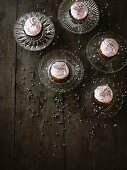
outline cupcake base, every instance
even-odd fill
[[[112,98],[111,102],[107,103],[104,103],[97,100],[94,96],[93,94],[93,99],[95,103],[99,106],[103,107],[110,106],[112,103],[113,99]]]
[[[55,77],[51,75],[51,79],[56,82],[59,83],[64,83],[68,81],[70,76],[70,73],[66,78],[62,79],[58,79]]]
[[[117,54],[111,57],[109,57],[103,54],[102,49],[101,51],[101,47],[99,50],[100,57],[101,56],[104,58],[108,59],[112,59],[116,57],[117,55]]]
[[[26,34],[25,29],[24,32],[26,35],[27,36],[33,38],[39,38],[40,37],[41,38],[43,34],[43,27],[41,30],[37,35],[32,35],[34,36]]]

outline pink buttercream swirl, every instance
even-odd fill
[[[35,36],[39,34],[41,32],[42,26],[41,22],[40,21],[37,17],[32,17],[28,19],[27,19],[26,23],[25,21],[24,29],[27,35],[31,36]]]
[[[59,79],[63,79],[69,75],[69,69],[67,65],[65,64],[67,63],[61,62],[57,62],[53,64],[51,68],[51,75]]]
[[[71,14],[75,19],[79,20],[83,19],[87,16],[88,12],[88,10],[87,6],[85,2],[75,2],[71,7]]]
[[[113,97],[113,93],[111,89],[108,85],[101,85],[103,86],[99,86],[95,89],[94,93],[94,97],[100,102],[104,103],[108,103],[112,101]]]
[[[111,57],[117,54],[119,47],[118,43],[113,39],[109,38],[111,39],[107,38],[101,43],[101,50],[104,55],[108,57]]]
[[[110,41],[106,41],[105,43],[107,51],[107,52],[112,53],[114,49],[114,45],[112,41],[108,40]]]
[[[84,4],[82,3],[76,3],[74,7],[74,11],[75,10],[79,12],[84,11]]]

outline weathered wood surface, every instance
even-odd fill
[[[99,24],[94,30],[87,34],[83,35],[76,35],[68,32],[62,28],[57,18],[57,13],[61,0],[10,0],[12,1],[1,0],[0,13],[0,30],[1,34],[0,41],[0,170],[53,170],[85,170],[122,170],[126,169],[127,155],[127,116],[126,112],[127,108],[127,99],[125,96],[123,106],[119,113],[114,117],[110,119],[98,119],[94,118],[86,119],[83,118],[83,113],[80,106],[80,97],[82,93],[82,84],[72,91],[67,94],[60,95],[49,90],[41,84],[40,86],[37,70],[38,64],[44,54],[53,50],[54,49],[67,49],[71,51],[76,51],[76,53],[83,61],[85,69],[85,75],[90,75],[83,80],[88,82],[94,73],[101,77],[104,75],[95,70],[91,70],[90,65],[87,60],[85,54],[85,48],[88,42],[96,33],[107,30],[116,32],[127,38],[127,24],[126,22],[127,14],[126,10],[127,6],[127,1],[125,0],[120,1],[100,0],[96,0],[101,13]],[[17,18],[28,11],[40,11],[50,16],[53,16],[52,19],[55,25],[56,33],[55,38],[49,47],[40,52],[30,52],[23,49],[15,43],[13,36],[13,26]],[[125,95],[126,86],[127,68],[116,74],[118,82],[124,81],[122,89]]]

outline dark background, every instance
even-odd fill
[[[96,74],[103,78],[103,74],[91,68],[84,54],[85,48],[89,40],[97,33],[103,31],[113,31],[121,35],[127,40],[127,0],[95,0],[100,10],[100,19],[99,24],[92,32],[82,35],[76,35],[68,32],[62,28],[57,18],[57,13],[61,0],[0,0],[0,170],[64,170],[62,169],[71,170],[127,170],[127,99],[125,96],[123,106],[117,115],[112,118],[107,119],[85,118],[82,119],[82,113],[80,104],[80,97],[82,93],[82,84],[68,94],[57,94],[40,85],[37,72],[37,67],[39,62],[43,55],[55,49],[67,49],[79,55],[84,63],[86,77],[83,81],[85,82],[90,81],[91,77]],[[52,17],[55,26],[56,32],[55,38],[49,47],[40,52],[29,52],[16,45],[13,35],[13,26],[17,18],[28,11],[40,11]],[[125,69],[116,74],[116,79],[122,86],[123,93],[126,94],[126,77],[127,67]]]

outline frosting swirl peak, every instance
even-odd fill
[[[111,38],[106,38],[101,44],[100,48],[102,52],[102,54],[108,57],[112,57],[118,53],[119,47],[118,43],[116,42],[117,41]]]
[[[101,85],[103,86],[98,86],[94,91],[94,96],[99,102],[108,104],[109,103],[112,101],[113,97],[113,93],[111,89],[108,85]]]
[[[85,18],[86,17],[88,13],[88,9],[86,3],[84,2],[75,2],[71,7],[71,14],[73,18],[77,20],[81,20]]]
[[[32,17],[28,19],[27,19],[24,26],[24,30],[26,34],[30,36],[34,36],[38,35],[41,31],[42,27],[42,25],[40,21],[37,17]]]

